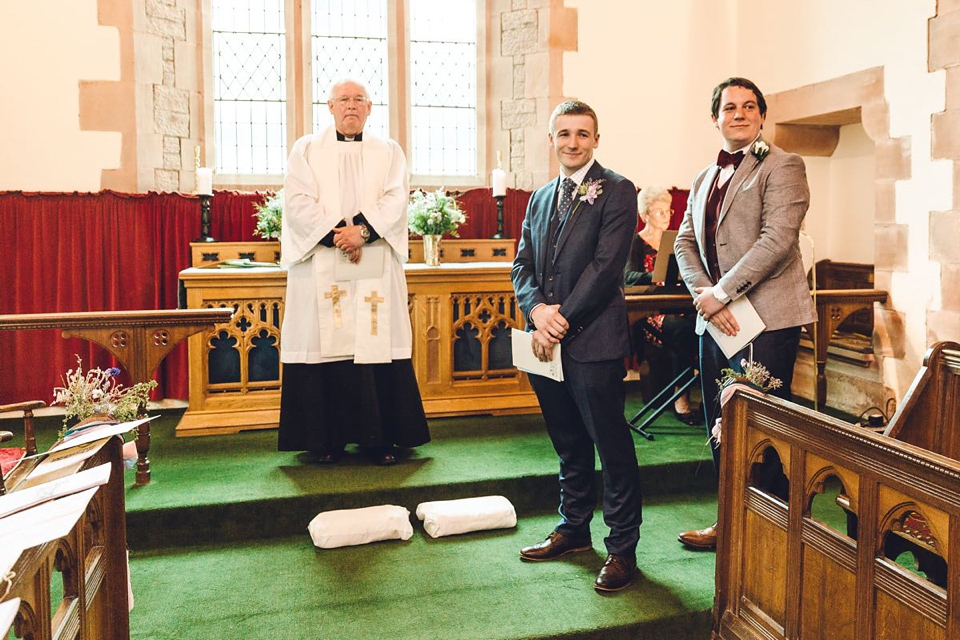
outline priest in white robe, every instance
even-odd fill
[[[328,103],[335,124],[324,131],[299,138],[290,153],[284,187],[281,264],[288,272],[280,356],[284,363],[278,448],[283,451],[311,451],[321,463],[335,463],[341,458],[346,444],[357,444],[379,464],[396,463],[396,448],[420,446],[430,440],[420,394],[411,361],[412,335],[407,303],[408,295],[403,265],[408,256],[407,201],[409,193],[405,157],[397,143],[362,131],[372,106],[364,86],[347,80],[333,86]]]

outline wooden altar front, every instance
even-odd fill
[[[523,326],[510,279],[514,241],[444,241],[450,261],[433,268],[416,261],[405,265],[409,293],[408,304],[413,330],[413,363],[427,417],[538,411],[538,402],[525,376],[512,366],[509,329]],[[280,329],[283,316],[286,272],[278,267],[238,268],[206,263],[180,272],[187,308],[234,308],[233,320],[191,338],[189,343],[190,375],[189,406],[176,430],[178,436],[232,433],[247,429],[274,428],[278,423],[282,368],[279,362]],[[497,260],[488,262],[452,262],[489,255]],[[234,258],[222,251],[219,260]],[[206,244],[207,253],[219,243]]]

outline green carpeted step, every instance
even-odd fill
[[[677,531],[713,520],[717,504],[712,492],[663,496],[646,501],[638,558],[642,576],[628,590],[600,597],[591,586],[604,558],[602,513],[593,520],[594,552],[575,553],[553,562],[525,563],[518,560],[518,549],[542,539],[556,523],[556,515],[523,516],[515,529],[431,539],[416,525],[413,539],[330,550],[316,550],[304,528],[298,536],[132,553],[131,570],[136,602],[130,621],[134,640],[253,638],[348,640],[513,640],[538,638],[688,640],[708,638],[714,587],[714,554],[685,550],[676,542]]]
[[[152,481],[147,487],[132,487],[132,472],[128,472],[127,513],[129,545],[135,549],[199,542],[214,538],[233,540],[297,533],[319,511],[393,503],[413,509],[419,502],[496,494],[506,495],[521,515],[555,510],[558,501],[557,460],[539,415],[461,418],[430,421],[433,441],[404,455],[399,464],[389,467],[374,467],[362,453],[352,449],[339,465],[319,465],[306,453],[276,452],[276,431],[255,431],[226,436],[175,438],[172,434],[179,414],[163,416],[153,424]],[[658,436],[653,442],[635,438],[646,496],[715,487],[715,478],[703,435],[690,429],[684,433]]]

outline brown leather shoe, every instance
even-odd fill
[[[712,525],[702,529],[683,532],[678,536],[678,540],[687,546],[696,549],[700,549],[709,550],[716,549],[717,543],[717,522]]]
[[[546,561],[555,559],[568,553],[592,549],[592,544],[589,538],[585,539],[576,539],[553,531],[544,541],[538,544],[526,547],[520,550],[520,559],[531,561]]]
[[[597,591],[608,592],[617,591],[624,588],[630,584],[635,576],[636,572],[636,562],[619,555],[609,554],[604,565],[600,571],[595,582],[595,588]]]

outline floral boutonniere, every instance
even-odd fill
[[[769,153],[770,149],[769,145],[763,140],[758,140],[753,144],[752,149],[752,153],[757,159],[762,161]]]
[[[602,186],[603,179],[590,179],[581,183],[576,192],[578,198],[574,207],[569,216],[571,218],[575,215],[580,205],[584,201],[592,205],[598,196],[602,194]]]
[[[602,185],[603,179],[593,179],[584,181],[579,187],[577,193],[580,196],[579,201],[585,201],[592,205],[597,197],[602,194]]]

